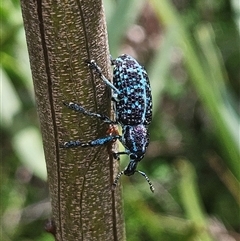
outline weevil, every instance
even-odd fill
[[[114,153],[114,157],[117,158],[121,155],[126,154],[129,156],[130,160],[127,167],[117,175],[112,185],[114,189],[122,175],[130,176],[137,172],[144,176],[149,185],[152,192],[154,192],[154,187],[150,180],[144,172],[137,170],[137,166],[144,156],[149,143],[149,136],[148,127],[152,119],[152,98],[150,84],[147,72],[134,58],[126,54],[124,54],[115,59],[111,59],[111,63],[113,66],[113,83],[110,82],[103,74],[101,69],[94,60],[91,60],[86,62],[90,69],[94,71],[105,84],[111,88],[112,92],[112,100],[114,104],[115,122],[105,115],[88,111],[78,104],[73,102],[64,102],[64,105],[70,109],[88,116],[95,117],[110,125],[120,124],[122,131],[122,135],[116,133],[87,142],[83,142],[78,140],[74,141],[67,141],[60,145],[62,148],[85,147],[92,147],[102,145],[112,141],[119,140],[125,148],[125,152]]]

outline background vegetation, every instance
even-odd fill
[[[146,156],[138,168],[144,170],[155,185],[156,192],[153,196],[146,182],[139,174],[130,178],[122,177],[127,240],[170,240],[239,240],[240,216],[239,210],[240,202],[239,188],[240,174],[239,122],[240,56],[239,44],[240,16],[240,7],[238,1],[219,0],[169,1],[120,0],[116,1],[104,0],[108,26],[109,42],[112,56],[116,57],[123,52],[133,56],[146,67],[149,74],[153,92],[154,106],[154,117],[150,129],[151,142]],[[46,172],[38,121],[34,99],[33,89],[20,7],[17,0],[11,0],[1,3],[1,95],[2,99],[1,112],[1,240],[6,241],[11,240],[28,241],[54,240],[51,236],[43,231],[44,222],[50,215],[50,208],[46,178]],[[127,159],[121,161],[123,167],[127,164]]]

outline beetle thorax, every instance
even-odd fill
[[[135,126],[131,126],[127,125],[122,127],[122,142],[125,147],[129,153],[129,156],[131,160],[135,160],[139,161],[143,158],[146,151],[146,149],[149,143],[149,135],[146,126],[142,124],[140,124]]]

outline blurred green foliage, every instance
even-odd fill
[[[154,102],[154,117],[150,129],[151,142],[146,155],[139,168],[147,173],[155,185],[156,191],[152,196],[144,179],[136,175],[130,178],[123,178],[124,208],[127,240],[162,240],[166,241],[195,240],[227,240],[231,238],[240,239],[239,232],[240,216],[239,209],[240,203],[239,190],[240,171],[239,124],[240,52],[239,48],[240,14],[240,6],[235,1],[221,0],[169,1],[145,0],[104,0],[111,53],[115,57],[122,53],[128,53],[138,59],[146,68],[150,77]],[[50,207],[46,179],[46,173],[38,122],[34,100],[33,88],[19,2],[15,0],[2,2],[0,7],[1,19],[1,92],[2,96],[1,115],[1,235],[2,241],[15,240],[23,241],[28,240],[53,240],[51,236],[43,231],[44,222],[50,215]],[[126,164],[127,160],[122,160],[122,166]]]

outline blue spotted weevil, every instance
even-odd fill
[[[94,113],[88,111],[78,104],[71,102],[64,102],[64,105],[75,111],[89,116],[99,118],[104,122],[111,125],[116,124],[120,124],[122,131],[122,135],[116,134],[116,133],[87,142],[82,142],[78,140],[74,141],[68,141],[61,144],[61,148],[86,147],[92,147],[102,145],[112,141],[119,140],[125,148],[124,152],[113,153],[116,159],[119,155],[126,154],[130,156],[130,161],[127,167],[116,176],[113,185],[113,189],[115,188],[121,176],[124,175],[130,176],[137,172],[144,176],[149,185],[152,192],[154,192],[154,187],[150,180],[145,173],[136,169],[138,164],[143,158],[149,143],[149,139],[148,126],[152,119],[152,101],[151,90],[148,76],[144,68],[131,56],[124,54],[111,61],[111,62],[114,67],[113,72],[113,83],[110,82],[103,74],[99,66],[92,60],[87,62],[88,66],[101,78],[103,82],[112,89],[112,100],[114,103],[115,116],[116,120],[114,122],[108,117],[102,114]]]

